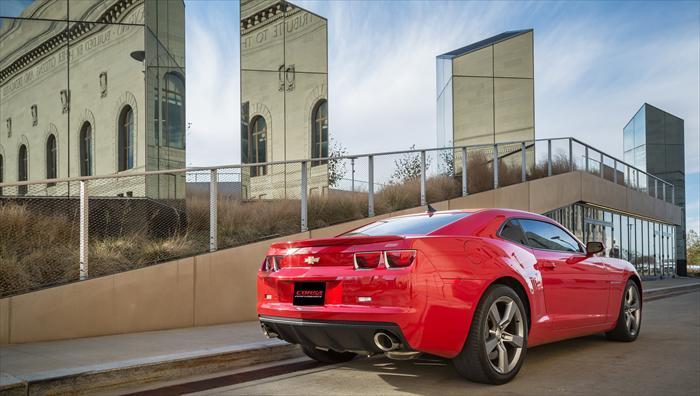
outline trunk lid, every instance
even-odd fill
[[[351,236],[347,237],[325,238],[271,244],[269,255],[274,255],[278,261],[278,268],[303,267],[354,267],[354,253],[358,252],[377,251],[396,249],[400,249],[408,243],[403,236]]]

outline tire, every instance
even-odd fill
[[[474,314],[468,337],[460,354],[452,360],[452,364],[458,373],[471,381],[490,384],[504,384],[513,379],[519,371],[526,357],[528,329],[527,320],[527,314],[521,299],[515,291],[506,285],[492,285],[486,291]],[[508,322],[504,321],[508,308],[512,313]],[[497,311],[497,316],[492,312],[494,306]],[[500,319],[500,324],[495,323]]]
[[[325,350],[318,349],[313,346],[302,346],[302,350],[306,355],[312,359],[322,363],[338,363],[347,362],[355,358],[357,355],[356,353],[348,352],[339,352],[331,350],[323,351]]]
[[[639,334],[641,328],[642,314],[642,303],[641,294],[637,285],[632,279],[628,280],[623,293],[620,305],[620,309],[615,328],[605,335],[611,340],[626,342],[631,342],[636,340]]]

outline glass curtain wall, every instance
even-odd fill
[[[602,241],[605,246],[604,256],[623,259],[633,263],[642,277],[661,277],[674,276],[676,272],[675,238],[676,226],[635,217],[605,209],[582,204],[574,204],[544,214],[566,227],[585,243],[589,241]]]

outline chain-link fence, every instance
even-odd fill
[[[571,138],[565,138],[347,156],[219,167],[121,174],[102,177],[89,177],[0,184],[0,296],[7,296],[88,278],[111,274],[206,252],[240,245],[442,201],[574,170],[581,170],[674,203],[674,186]]]

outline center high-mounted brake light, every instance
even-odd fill
[[[416,250],[398,250],[394,251],[385,251],[385,261],[387,268],[401,268],[410,266],[414,262],[416,254]]]

